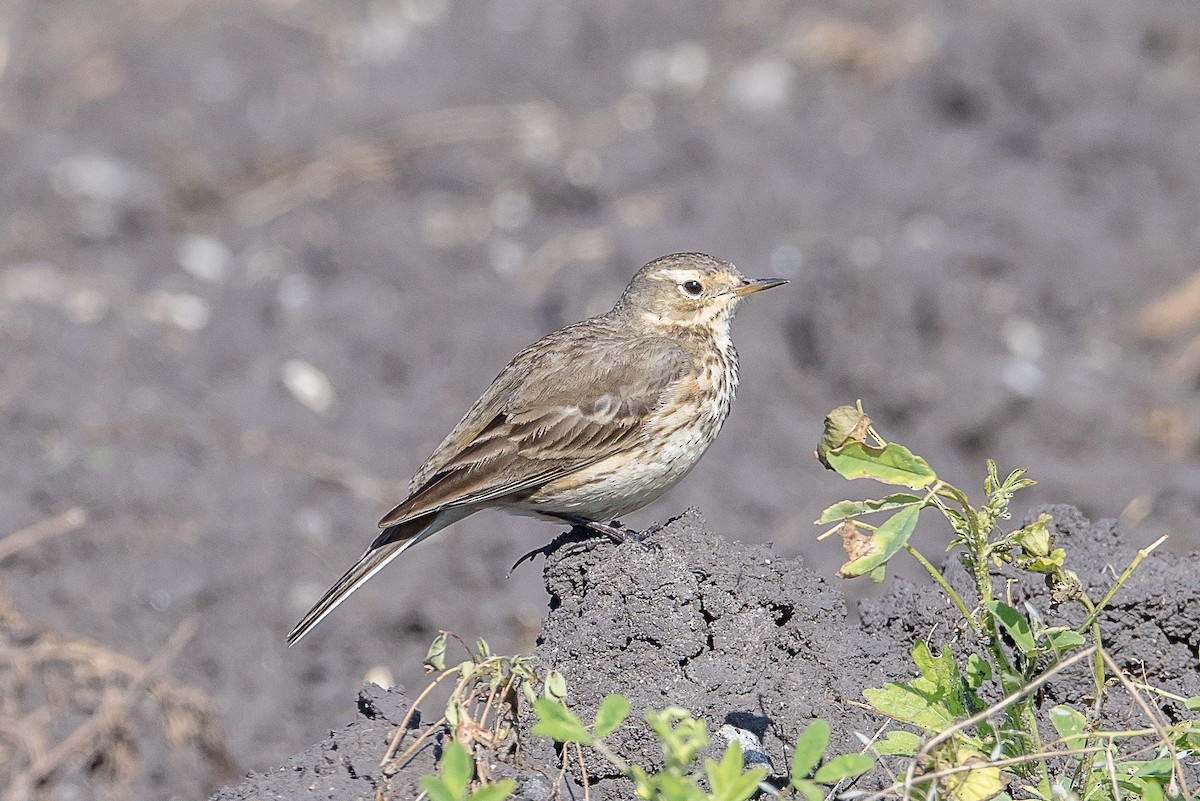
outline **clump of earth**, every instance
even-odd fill
[[[926,637],[936,652],[944,642],[957,652],[966,646],[958,613],[936,586],[895,579],[881,599],[859,602],[853,616],[840,584],[809,569],[801,558],[782,558],[769,546],[731,542],[715,534],[693,508],[640,542],[581,541],[564,535],[561,546],[549,552],[544,570],[549,610],[533,652],[542,667],[562,671],[570,688],[567,703],[588,721],[605,695],[618,692],[628,696],[635,715],[607,742],[628,761],[647,766],[662,765],[661,747],[640,720],[641,711],[679,704],[705,720],[711,733],[710,755],[717,755],[731,736],[754,744],[755,757],[775,775],[785,774],[795,739],[817,717],[832,724],[830,754],[854,752],[887,721],[860,706],[863,689],[912,677],[912,644]],[[419,792],[418,777],[433,772],[443,737],[439,732],[396,771],[385,775],[378,766],[402,722],[417,731],[440,710],[406,717],[415,688],[384,689],[368,683],[347,706],[348,725],[274,770],[253,774],[213,796],[213,801],[357,797],[410,798]],[[1195,581],[1200,553],[1181,558],[1152,554],[1133,575],[1099,617],[1104,645],[1122,667],[1185,696],[1200,694],[1200,670],[1194,649],[1200,641],[1200,590]],[[1054,506],[1034,511],[1053,515],[1052,532],[1086,588],[1102,593],[1137,553],[1113,521],[1090,522],[1071,506]],[[523,758],[513,765],[493,754],[492,775],[516,778],[519,799],[554,799],[558,756],[552,743],[531,734],[527,715],[519,730]],[[588,793],[594,799],[630,798],[633,786],[603,761],[588,759]],[[1046,687],[1042,707],[1084,699],[1092,689],[1090,673],[1086,669],[1061,674]],[[1013,584],[1013,599],[1050,611],[1049,589],[1033,578]],[[1131,705],[1118,703],[1109,708],[1113,725],[1131,725]],[[584,797],[578,769],[563,779],[566,797]],[[970,598],[965,569],[948,562],[946,574]],[[861,779],[860,786],[877,789],[889,780],[880,770]],[[1082,619],[1064,608],[1064,622]]]

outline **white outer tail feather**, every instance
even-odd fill
[[[325,594],[296,625],[287,636],[286,640],[289,647],[295,644],[354,592],[398,555],[419,542],[470,513],[456,514],[447,510],[434,514],[427,524],[405,539],[369,549]]]

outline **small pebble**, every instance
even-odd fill
[[[317,368],[304,360],[294,359],[284,363],[281,368],[281,377],[285,385],[295,398],[308,408],[319,413],[327,411],[333,404],[335,397],[333,388],[328,378]]]
[[[205,235],[194,235],[189,237],[179,246],[176,256],[177,261],[184,270],[194,277],[214,283],[222,281],[227,275],[232,256],[230,250],[216,237]]]
[[[149,321],[161,324],[169,324],[187,332],[196,332],[206,327],[211,317],[209,306],[201,297],[187,293],[173,293],[160,290],[156,290],[146,294],[143,300],[143,314]]]
[[[792,84],[792,67],[785,59],[771,58],[751,61],[736,68],[729,79],[728,90],[729,100],[736,106],[755,112],[767,112],[786,105],[790,97]]]

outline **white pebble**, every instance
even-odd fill
[[[201,330],[208,324],[211,314],[207,303],[200,297],[187,293],[172,293],[160,290],[156,290],[147,294],[143,300],[143,312],[146,318],[153,322],[161,324],[170,324],[185,331],[192,332]]]
[[[773,110],[784,106],[789,100],[792,84],[792,67],[786,60],[775,58],[754,60],[738,67],[730,78],[728,88],[729,99],[736,105],[751,111],[762,112]]]
[[[179,246],[176,256],[177,261],[183,269],[196,278],[212,282],[219,282],[226,277],[232,257],[230,250],[217,238],[206,235],[194,235],[189,237]]]
[[[1044,383],[1045,375],[1039,366],[1028,360],[1017,358],[1007,360],[1003,370],[1003,382],[1006,388],[1014,394],[1024,398],[1031,398],[1038,395]]]
[[[77,155],[56,163],[52,171],[52,186],[61,196],[71,199],[88,199],[113,203],[128,198],[137,183],[132,169],[123,163],[103,156],[91,155]]]
[[[98,322],[106,316],[111,306],[108,297],[99,290],[92,288],[79,288],[68,293],[64,307],[67,317],[73,322],[80,324],[86,324]]]
[[[285,385],[295,398],[308,408],[319,413],[327,411],[333,404],[335,397],[333,388],[328,378],[317,368],[304,360],[292,359],[283,364],[281,368],[281,377]]]
[[[1035,323],[1027,318],[1019,316],[1014,316],[1005,320],[1003,327],[1003,335],[1006,347],[1010,353],[1015,357],[1032,362],[1038,361],[1044,353],[1044,343],[1041,331]]]

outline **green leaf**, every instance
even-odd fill
[[[915,756],[924,741],[920,736],[907,731],[897,730],[888,731],[887,736],[875,744],[875,749],[880,755]]]
[[[1047,633],[1047,640],[1051,647],[1060,652],[1072,649],[1084,644],[1085,638],[1077,632],[1070,630]]]
[[[828,465],[846,479],[871,478],[886,484],[903,486],[913,489],[922,489],[937,480],[937,476],[924,459],[915,455],[904,446],[892,442],[881,448],[869,446],[852,440],[837,450],[830,450],[826,455]]]
[[[864,754],[843,754],[833,758],[815,772],[814,781],[821,784],[834,784],[844,779],[856,777],[872,769],[875,763],[872,758]]]
[[[619,694],[609,694],[601,703],[597,711],[594,728],[595,737],[603,738],[612,732],[621,725],[629,714],[630,706],[628,699],[624,696]]]
[[[1056,705],[1049,710],[1050,721],[1055,730],[1064,741],[1087,735],[1087,724],[1085,716],[1073,708],[1065,705]]]
[[[1041,514],[1037,520],[1011,535],[1015,540],[1025,551],[1031,557],[1048,556],[1051,549],[1052,540],[1048,525],[1054,519],[1048,514]]]
[[[824,420],[824,430],[816,450],[817,458],[824,464],[832,469],[827,460],[828,452],[841,447],[853,438],[863,441],[871,422],[859,406],[849,405],[842,405],[831,411]]]
[[[802,780],[798,783],[793,782],[792,787],[804,797],[808,801],[824,801],[825,795],[825,791],[809,780]]]
[[[469,797],[469,801],[504,801],[512,796],[516,789],[516,782],[511,779],[502,779],[490,784],[482,786],[473,792]]]
[[[646,720],[662,745],[668,770],[686,771],[696,759],[700,750],[708,745],[708,735],[705,721],[693,717],[690,711],[678,706],[672,706],[659,711],[647,710],[645,716]]]
[[[961,694],[962,682],[958,667],[948,645],[944,645],[941,654],[935,658],[930,652],[927,643],[920,641],[914,647],[912,655],[915,663],[923,675],[912,682],[913,686],[928,693],[946,706],[950,713],[955,716],[965,716],[966,708]]]
[[[441,671],[445,669],[445,657],[447,637],[447,633],[443,631],[436,636],[428,650],[425,658],[423,664],[427,671]]]
[[[563,700],[567,694],[567,684],[565,676],[557,670],[552,669],[547,674],[544,684],[544,691],[545,697],[555,700]]]
[[[691,777],[663,772],[652,777],[652,784],[656,789],[649,795],[643,797],[656,799],[656,801],[705,801],[708,797]]]
[[[532,730],[534,734],[547,737],[561,743],[573,743],[590,744],[595,740],[586,730],[582,722],[559,701],[543,697],[536,700],[534,706],[539,721]]]
[[[981,657],[972,652],[967,658],[966,663],[966,679],[968,687],[973,691],[977,691],[982,686],[985,681],[990,680],[993,674],[991,664]]]
[[[1150,779],[1144,779],[1141,783],[1141,797],[1142,801],[1165,801],[1165,796],[1161,785],[1157,782]]]
[[[1185,699],[1185,707],[1191,711],[1200,711],[1200,696],[1193,696]]]
[[[420,777],[420,783],[424,791],[429,797],[431,801],[463,801],[462,797],[454,794],[446,785],[444,781],[436,776],[428,775]]]
[[[955,719],[943,704],[931,700],[929,694],[920,692],[907,685],[889,682],[884,688],[864,690],[864,695],[873,708],[882,714],[900,721],[912,724],[930,733],[940,731],[954,724]]]
[[[1169,757],[1163,757],[1146,761],[1142,763],[1133,774],[1134,777],[1168,777],[1172,774],[1174,765],[1173,760]]]
[[[474,760],[466,747],[456,741],[450,741],[443,750],[442,761],[442,778],[448,788],[461,798],[466,795],[466,791],[474,776],[475,768]]]
[[[736,740],[729,744],[719,764],[711,759],[705,760],[705,769],[712,791],[711,798],[715,801],[747,801],[757,790],[760,782],[765,778],[766,770],[762,768],[756,768],[744,772],[744,762],[741,747]]]
[[[791,780],[794,786],[797,781],[808,777],[821,759],[828,745],[830,737],[830,726],[826,721],[818,719],[812,721],[796,741],[790,772]]]
[[[955,766],[978,765],[967,772],[946,777],[948,797],[957,801],[990,801],[1003,791],[1005,786],[1000,769],[988,764],[986,757],[973,747],[965,744],[957,749],[954,755]]]
[[[874,708],[882,714],[916,726],[930,733],[941,731],[954,723],[957,718],[965,716],[965,701],[962,695],[962,681],[956,664],[948,647],[944,647],[940,657],[933,657],[926,643],[918,642],[913,651],[913,658],[922,675],[906,684],[891,683],[880,689],[865,689],[864,695]]]
[[[990,609],[1023,654],[1030,655],[1037,651],[1028,621],[1021,613],[1014,608],[999,601],[991,601]]]
[[[907,543],[915,529],[921,506],[909,506],[900,510],[875,530],[871,538],[872,552],[849,561],[840,568],[839,575],[845,578],[860,576],[871,572],[884,564]]]
[[[815,524],[820,525],[866,514],[909,506],[923,504],[925,498],[907,493],[896,493],[877,500],[863,500],[859,501],[849,500],[841,501],[825,509]]]

